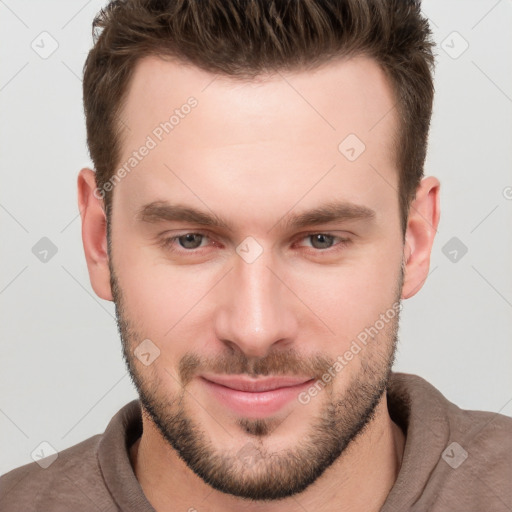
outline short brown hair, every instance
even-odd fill
[[[396,140],[397,162],[399,173],[399,197],[402,227],[405,234],[409,207],[422,176],[434,93],[432,74],[433,64],[431,33],[426,18],[421,15],[419,1],[410,0],[113,0],[101,11],[92,23],[94,44],[84,64],[83,93],[89,151],[96,170],[96,185],[101,190],[113,175],[120,158],[122,124],[119,117],[135,65],[141,58],[151,55],[172,57],[210,72],[240,79],[251,79],[261,74],[283,70],[310,70],[338,57],[364,55],[375,59],[390,80],[396,102],[399,124]],[[108,221],[110,214],[112,190],[103,195]]]

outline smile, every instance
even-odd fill
[[[243,376],[217,375],[202,375],[199,380],[213,397],[219,402],[241,416],[255,418],[263,418],[276,413],[291,401],[295,399],[297,395],[312,383],[313,379],[309,377],[266,377],[255,379]]]

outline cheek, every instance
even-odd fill
[[[213,287],[218,277],[215,269],[198,266],[173,266],[153,247],[138,247],[127,243],[116,246],[115,269],[123,294],[123,301],[127,316],[143,335],[164,345],[177,338],[177,334],[208,304],[205,294]]]
[[[320,329],[325,331],[326,350],[330,350],[333,342],[341,349],[352,341],[364,328],[374,324],[380,317],[390,309],[399,296],[399,287],[401,263],[400,245],[386,248],[381,247],[369,250],[364,254],[336,267],[311,269],[290,275],[290,286],[305,303],[312,313],[305,316],[309,319],[309,330]]]

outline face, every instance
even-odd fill
[[[279,499],[301,491],[317,479],[343,452],[372,419],[385,390],[394,354],[402,283],[403,244],[398,201],[398,174],[393,143],[396,129],[392,92],[380,68],[371,60],[360,58],[332,63],[312,73],[278,74],[243,82],[217,77],[194,68],[152,58],[142,60],[136,69],[122,115],[124,124],[122,164],[131,170],[115,185],[111,217],[109,262],[112,290],[126,362],[146,413],[167,442],[202,480],[222,492],[253,499]]]

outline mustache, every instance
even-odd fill
[[[187,384],[197,375],[203,373],[211,373],[237,375],[244,374],[254,377],[273,375],[287,375],[308,376],[314,378],[320,378],[335,361],[323,355],[301,356],[294,350],[290,349],[285,351],[275,351],[262,358],[250,358],[240,352],[225,354],[210,358],[190,353],[183,356],[180,361],[178,371],[183,387]]]

